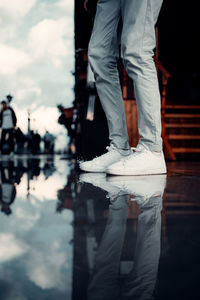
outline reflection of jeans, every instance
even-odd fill
[[[90,282],[88,290],[88,300],[94,300],[137,299],[147,300],[152,299],[152,295],[155,287],[160,251],[161,214],[162,201],[161,197],[151,197],[148,202],[145,201],[144,207],[140,206],[141,213],[138,218],[138,224],[136,246],[134,261],[134,265],[131,271],[126,276],[122,285],[120,282],[119,277],[120,261],[126,228],[126,224],[128,204],[127,203],[128,195],[124,196],[121,196],[114,202],[110,205],[109,214],[107,225],[97,252],[94,273]],[[127,245],[131,248],[131,243]]]
[[[123,25],[121,36],[121,48],[122,56],[127,72],[134,82],[134,87],[137,101],[138,115],[138,123],[139,133],[141,137],[140,142],[148,146],[151,150],[155,151],[160,150],[162,146],[161,131],[160,104],[160,96],[156,71],[154,63],[152,58],[155,45],[155,35],[154,26],[157,19],[162,2],[162,0],[98,0],[97,9],[93,31],[89,46],[89,62],[95,76],[97,90],[108,121],[109,131],[109,135],[112,143],[120,149],[128,149],[129,147],[125,116],[116,60],[118,55],[117,29],[120,17],[122,17]]]
[[[13,129],[4,129],[2,130],[1,139],[1,149],[3,152],[4,148],[4,144],[7,143],[9,144],[9,152],[13,152],[14,150],[14,133]],[[6,136],[8,133],[8,138],[6,141]]]

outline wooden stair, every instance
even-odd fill
[[[178,154],[200,153],[200,105],[171,105],[165,104],[166,100],[162,105],[162,132],[164,144],[171,159],[176,160]]]
[[[187,124],[175,123],[175,124],[173,123],[169,124],[171,123],[166,123],[165,126],[167,128],[195,128],[193,127],[198,128],[200,128],[200,124]]]
[[[165,118],[200,118],[200,114],[181,114],[173,113],[169,114],[169,113],[165,115]]]

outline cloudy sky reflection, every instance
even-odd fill
[[[60,213],[56,213],[57,197],[57,191],[65,186],[67,179],[66,175],[70,171],[67,164],[60,165],[50,178],[44,178],[42,174],[37,179],[30,182],[30,192],[31,196],[27,197],[27,182],[25,179],[26,173],[22,178],[20,184],[16,186],[17,191],[17,195],[12,207],[12,214],[9,216],[1,213],[0,219],[0,299],[71,299],[72,273],[73,249],[73,228],[72,224],[73,220],[73,210],[65,209]],[[41,184],[45,184],[45,188],[48,192],[45,194]]]

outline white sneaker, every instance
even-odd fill
[[[105,148],[109,151],[108,152],[100,156],[93,159],[93,160],[82,162],[80,162],[79,166],[81,170],[88,172],[105,172],[110,165],[120,160],[121,158],[129,156],[133,152],[130,150],[131,151],[126,151],[127,153],[127,155],[125,156],[121,154],[115,146],[111,144],[112,145]]]
[[[138,147],[136,147],[135,152],[127,157],[121,159],[120,161],[113,164],[108,167],[106,171],[108,174],[117,175],[143,175],[160,174],[164,174],[167,172],[166,165],[163,153],[162,151],[159,153],[148,150],[141,145],[138,145]]]

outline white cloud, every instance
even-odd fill
[[[41,88],[39,87],[33,79],[29,78],[22,78],[21,83],[21,85],[17,86],[16,87],[16,91],[15,96],[18,101],[21,101],[29,99],[33,99],[37,98],[41,96],[42,92]]]
[[[74,5],[73,1],[67,0],[61,0],[59,1],[54,4],[55,6],[56,7],[61,8],[63,11],[63,9],[67,11],[71,11],[72,13]]]
[[[74,13],[74,1],[72,0],[60,0],[52,2],[47,0],[48,1],[43,2],[39,2],[38,9],[39,14],[44,18],[46,16],[50,17],[50,16],[54,18],[54,19],[58,19],[58,17],[64,17],[69,20],[70,19],[74,20],[73,19]]]
[[[47,130],[52,133],[56,137],[55,146],[55,150],[58,151],[66,150],[68,141],[67,130],[57,122],[59,115],[58,109],[55,107],[51,107],[34,105],[34,102],[31,107],[31,104],[29,108],[31,111],[31,129],[33,130],[37,130],[42,136],[45,132],[45,130]],[[27,118],[28,120],[28,106],[26,107],[22,107],[14,105],[13,106],[17,116],[17,126],[21,128],[21,130],[25,133],[27,133],[28,123]]]
[[[18,116],[18,123],[23,131],[27,131],[27,109],[32,107],[34,111],[34,119],[37,121],[31,122],[35,129],[44,131],[45,128],[54,133],[60,135],[59,145],[65,147],[66,139],[66,129],[57,123],[58,113],[56,105],[61,103],[68,108],[74,99],[73,84],[74,86],[74,78],[71,73],[74,69],[74,1],[68,0],[27,0],[0,0],[0,24],[1,28],[0,35],[0,99],[3,99],[10,92],[14,97],[13,104]]]
[[[27,23],[25,27],[24,20],[24,19],[35,5],[37,2],[37,0],[9,0],[3,1],[5,0],[0,0],[0,24],[1,28],[0,35],[0,40],[1,42],[5,42],[9,41],[12,45],[15,41],[16,42],[18,43],[21,38],[21,32],[19,31],[24,31],[27,26]]]
[[[48,107],[44,106],[34,107],[34,104],[31,108],[30,106],[31,112],[32,110],[31,117],[32,123],[36,123],[34,124],[32,124],[32,128],[36,129],[37,128],[49,130],[51,128],[50,132],[51,131],[53,133],[58,133],[62,127],[57,122],[59,115],[58,109],[55,107]]]
[[[72,54],[73,49],[70,46],[71,42],[70,40],[70,45],[66,38],[69,28],[69,24],[68,20],[63,19],[55,20],[49,19],[45,19],[40,22],[31,29],[29,36],[28,44],[32,54],[34,58],[38,58],[47,60],[53,63],[55,67],[62,66],[62,61],[63,57]]]
[[[12,18],[21,18],[25,16],[31,9],[35,4],[36,4],[37,0],[5,0],[0,0],[0,8],[1,14],[4,14]]]
[[[31,60],[29,56],[24,52],[20,50],[13,47],[8,46],[4,44],[0,44],[0,69],[0,75],[11,75],[16,74],[17,71],[23,68],[29,64]]]

